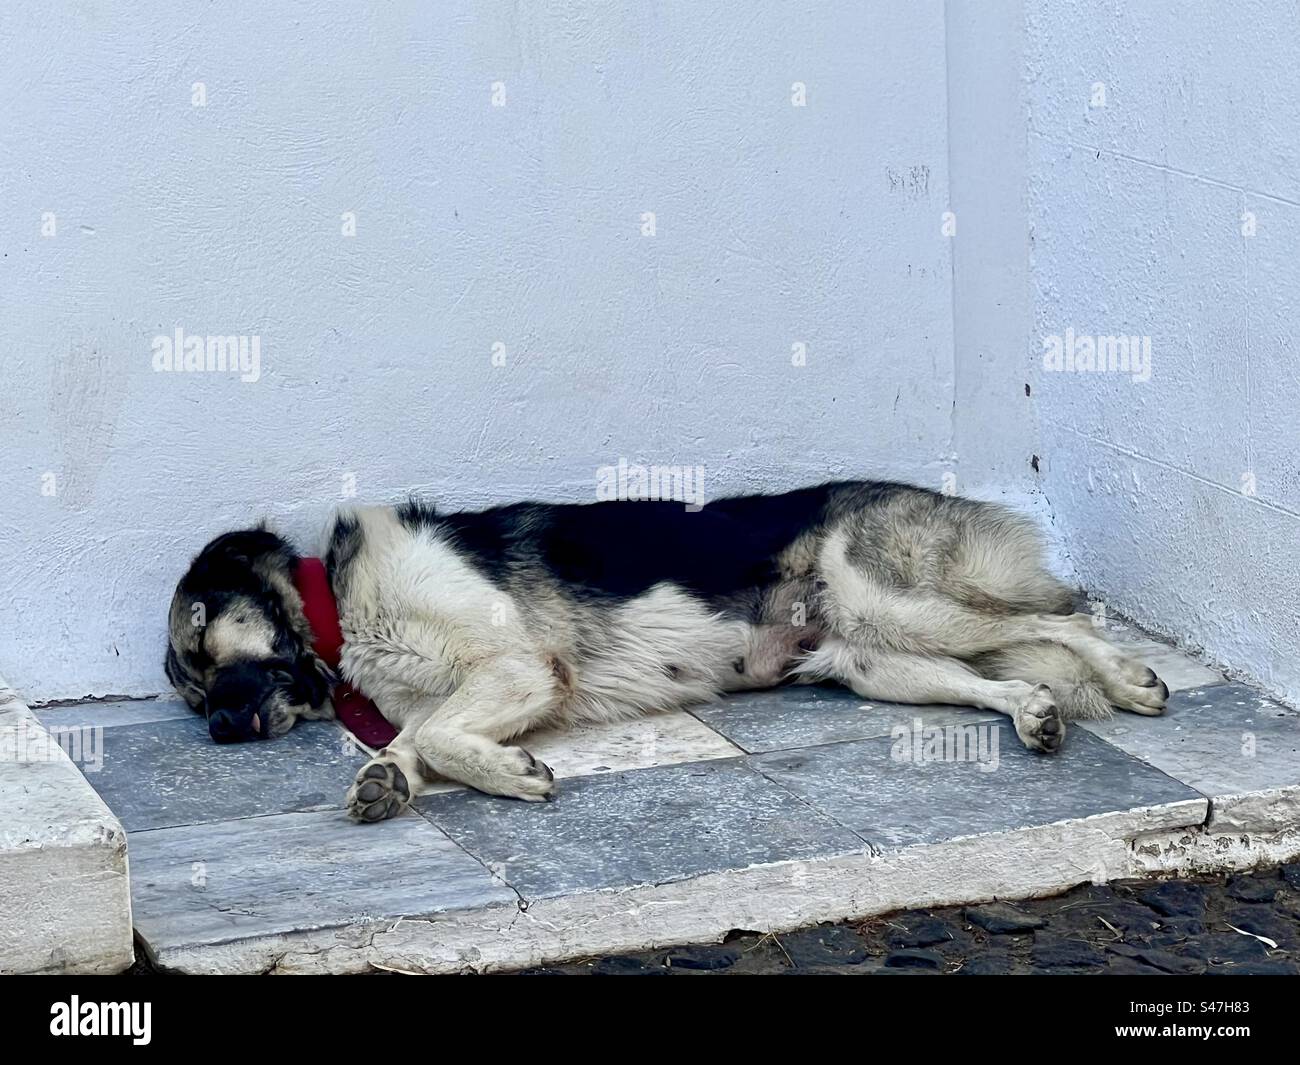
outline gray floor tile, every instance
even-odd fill
[[[1086,727],[1104,740],[1185,782],[1210,797],[1240,794],[1250,791],[1300,784],[1300,715],[1242,684],[1221,684],[1172,694],[1165,715],[1153,718],[1119,712],[1112,720],[1088,723]]]
[[[134,916],[137,929],[155,951],[288,932],[423,915],[500,903],[513,908],[518,897],[423,819],[410,814],[374,825],[354,825],[340,811],[290,814],[132,833],[128,839]]]
[[[915,746],[883,738],[754,756],[749,763],[881,849],[937,842],[955,837],[1015,829],[1140,807],[1201,798],[1190,788],[1078,729],[1072,730],[1060,754],[1047,756],[1024,749],[1009,722],[1004,719],[974,726],[984,738],[982,749],[972,745],[969,760],[917,760]]]
[[[343,798],[365,756],[346,744],[344,731],[332,722],[302,722],[285,736],[265,741],[219,745],[210,740],[204,722],[195,714],[189,719],[105,728],[102,738],[103,765],[85,776],[130,832],[300,810],[342,807]]]
[[[864,700],[845,688],[794,686],[729,696],[720,702],[693,709],[694,715],[744,750],[752,753],[799,748],[834,742],[889,736],[897,724],[909,727],[919,717],[927,727],[995,720],[999,715],[994,712],[947,706],[909,706]]]
[[[43,709],[36,713],[46,728],[59,727],[77,728],[90,727],[106,728],[171,720],[202,720],[201,716],[177,697],[164,697],[156,699],[135,699],[89,702]]]
[[[532,804],[461,791],[417,799],[416,807],[461,846],[481,859],[527,898],[647,883],[658,883],[731,868],[863,850],[862,841],[735,759],[685,764],[565,780],[551,802]]]

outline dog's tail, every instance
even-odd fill
[[[1058,708],[1066,719],[1103,719],[1111,717],[1113,712],[1099,677],[1082,659],[1062,645],[1046,642],[1029,642],[982,656],[974,664],[983,676],[997,680],[1021,680],[1049,685]]]

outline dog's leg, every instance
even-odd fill
[[[1149,716],[1162,714],[1169,695],[1169,688],[1152,670],[1137,659],[1128,655],[1100,635],[1091,614],[1077,613],[1065,616],[1053,615],[1039,616],[1043,634],[1039,637],[1065,647],[1090,667],[1098,678],[1109,702],[1123,709]]]
[[[979,610],[928,591],[883,589],[860,582],[851,601],[839,600],[830,612],[835,629],[867,657],[877,648],[900,653],[971,660],[983,655],[1037,642],[1055,643],[1070,650],[1095,671],[1109,701],[1122,708],[1146,715],[1162,714],[1169,690],[1150,668],[1128,656],[1097,633],[1090,614],[1059,615],[1043,613],[1001,614]]]
[[[425,777],[415,742],[418,726],[436,711],[444,701],[443,697],[413,695],[403,698],[391,695],[385,698],[385,708],[391,719],[400,723],[400,730],[397,736],[359,771],[344,801],[351,818],[365,822],[387,819],[401,812],[420,791],[420,784]]]
[[[410,714],[400,735],[360,771],[346,799],[350,815],[358,821],[382,820],[399,812],[411,801],[412,785],[425,770],[491,794],[536,801],[544,800],[554,789],[552,770],[522,748],[502,743],[553,719],[559,707],[560,692],[553,672],[542,664],[525,660],[493,661],[473,671],[450,697],[429,700],[428,709]]]
[[[1057,706],[1066,720],[1107,719],[1113,715],[1113,709],[1098,674],[1077,655],[1062,645],[1046,641],[1021,644],[977,658],[973,664],[981,675],[996,680],[1020,680],[1035,684],[1046,684],[1051,689]]]
[[[1033,614],[1009,620],[1008,631],[1017,633],[1033,632],[1033,640],[1010,642],[998,649],[1004,658],[1033,661],[1036,648],[1052,645],[1074,657],[1101,690],[1109,704],[1140,714],[1151,716],[1163,713],[1170,690],[1152,670],[1137,659],[1126,654],[1100,634],[1091,615],[1077,613],[1070,615]],[[1050,651],[1040,657],[1048,659],[1052,658]],[[1090,713],[1079,716],[1099,716]]]
[[[949,704],[973,706],[993,710],[1011,717],[1017,733],[1027,747],[1050,753],[1059,750],[1065,733],[1065,722],[1047,685],[1017,680],[989,680],[956,658],[933,657],[889,651],[875,651],[861,655],[842,639],[830,638],[799,666],[802,673],[839,680],[863,698],[911,704]]]
[[[972,608],[947,597],[922,589],[859,588],[852,602],[836,602],[830,613],[834,629],[851,645],[865,649],[878,648],[908,654],[954,657],[964,659],[1035,639],[1052,639],[1059,627],[1044,630],[1052,615],[995,613]]]

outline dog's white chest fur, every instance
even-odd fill
[[[364,535],[363,547],[352,563],[338,607],[345,640],[340,666],[346,679],[368,694],[399,725],[432,693],[449,696],[486,661],[517,661],[516,674],[534,678],[553,708],[550,716],[558,723],[609,721],[636,716],[659,708],[708,700],[735,684],[737,669],[751,643],[751,625],[721,616],[681,589],[662,583],[633,598],[597,610],[571,599],[564,589],[550,588],[521,602],[484,575],[438,533],[402,526],[387,507],[357,512]],[[501,691],[501,699],[518,697],[518,691]]]

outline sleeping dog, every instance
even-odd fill
[[[1147,716],[1162,713],[1169,691],[1153,672],[1106,641],[1090,615],[1071,613],[1072,593],[1045,568],[1039,535],[1027,520],[995,504],[966,500],[896,483],[840,482],[780,494],[728,497],[694,510],[669,502],[521,503],[475,512],[442,513],[419,501],[339,512],[329,532],[325,566],[343,634],[338,674],[376,702],[399,735],[362,768],[346,799],[351,817],[367,822],[399,813],[423,782],[446,777],[494,795],[541,801],[555,789],[552,772],[514,741],[539,726],[613,721],[711,700],[726,692],[833,680],[872,700],[969,705],[1006,713],[1026,746],[1049,754],[1061,748],[1067,719],[1108,717],[1114,706]],[[219,742],[271,738],[285,733],[298,718],[330,718],[334,673],[313,649],[313,635],[294,577],[299,555],[275,533],[259,528],[220,535],[203,549],[180,582],[171,606],[166,674]]]

